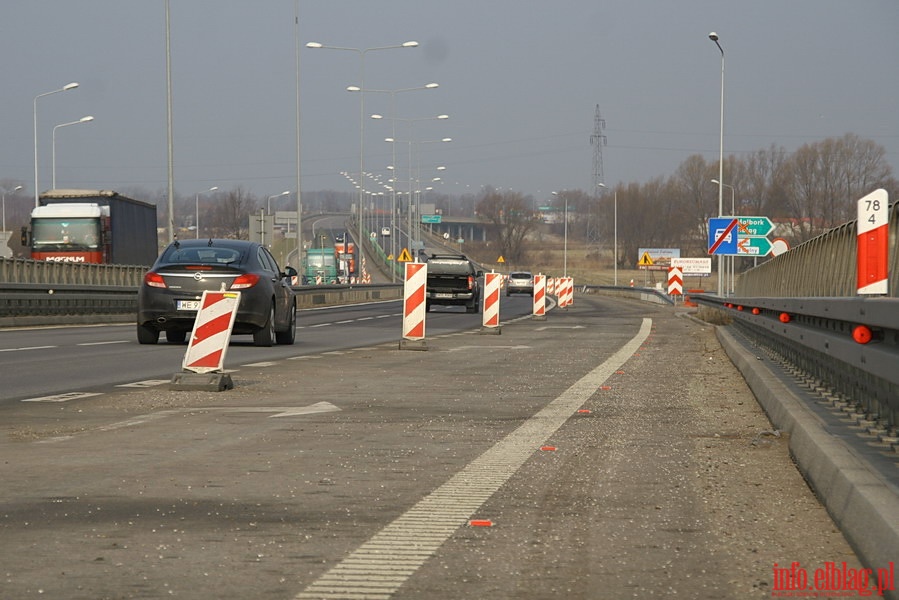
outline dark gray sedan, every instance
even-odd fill
[[[289,279],[297,273],[290,267],[282,272],[268,250],[258,243],[240,240],[216,239],[174,241],[165,249],[145,276],[138,295],[137,335],[140,344],[156,344],[161,331],[165,331],[168,342],[183,343],[193,327],[203,291],[240,291],[241,298],[233,329],[233,334],[252,334],[256,346],[271,346],[274,342],[291,345],[295,342],[296,300]]]

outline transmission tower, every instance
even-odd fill
[[[593,133],[590,137],[590,142],[593,147],[593,165],[591,197],[597,198],[599,194],[600,184],[604,182],[602,148],[607,142],[606,137],[602,132],[605,127],[605,121],[601,116],[598,103],[595,110]],[[599,231],[598,206],[591,205],[591,209],[588,214],[586,237],[588,245],[599,244]],[[598,215],[593,215],[595,209]]]
[[[593,132],[590,138],[590,143],[594,147],[593,156],[592,195],[597,195],[600,183],[604,183],[604,179],[602,153],[602,148],[607,142],[606,137],[602,132],[605,127],[605,121],[601,116],[599,105],[596,105],[595,111]]]

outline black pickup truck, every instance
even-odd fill
[[[459,254],[433,254],[428,257],[427,264],[426,299],[426,310],[430,311],[432,305],[464,305],[468,313],[480,313],[480,289],[479,278],[483,276],[483,271],[479,270],[466,256]]]

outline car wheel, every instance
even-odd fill
[[[253,333],[254,343],[255,346],[266,347],[272,346],[275,337],[274,324],[274,304],[272,304],[267,321],[263,327]]]
[[[288,328],[284,331],[275,333],[275,337],[278,344],[289,345],[293,345],[295,341],[296,327],[296,308],[294,304],[290,309],[290,315]]]
[[[169,343],[178,344],[184,343],[187,336],[187,332],[183,330],[167,330],[166,333],[166,338]]]
[[[137,324],[137,336],[139,344],[157,344],[159,337],[159,331],[152,326]]]

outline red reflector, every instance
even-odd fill
[[[246,273],[239,276],[233,281],[230,287],[233,290],[250,288],[254,286],[260,279],[258,275],[250,273]]]
[[[468,288],[469,290],[473,289],[474,282],[474,278],[472,276],[468,276]]]
[[[159,274],[154,272],[148,272],[144,277],[145,284],[151,287],[161,288],[165,288],[167,287],[163,277]]]

